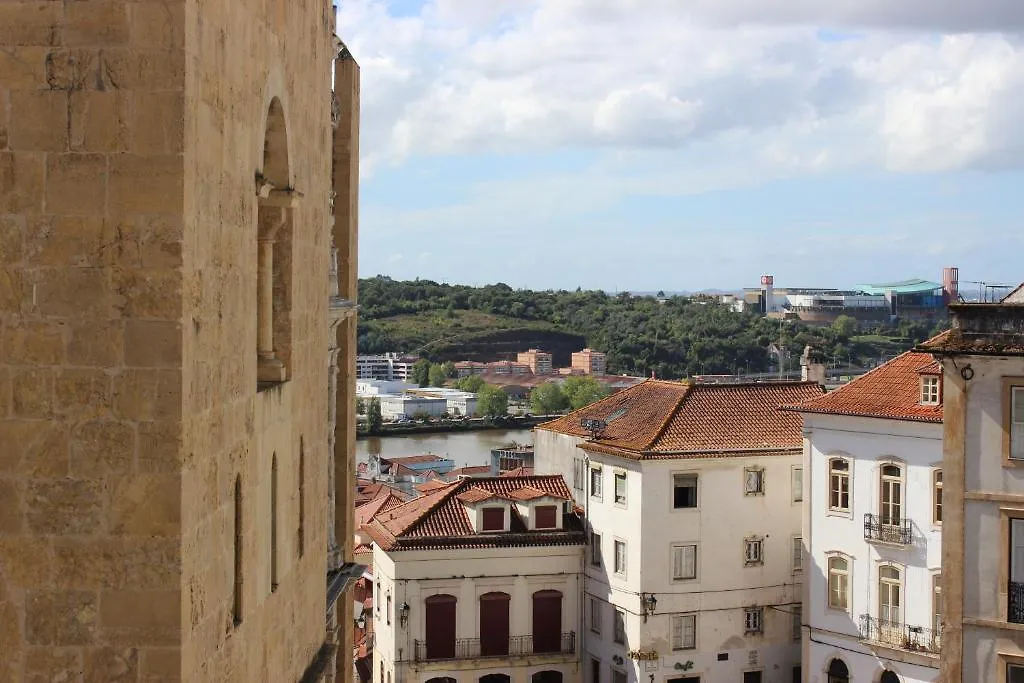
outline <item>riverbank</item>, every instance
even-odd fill
[[[484,418],[474,418],[463,420],[455,420],[435,421],[424,423],[417,422],[400,424],[396,423],[384,423],[379,431],[372,434],[367,431],[364,424],[359,425],[357,431],[357,438],[396,436],[415,434],[465,432],[491,430],[525,430],[547,421],[554,419],[559,415],[545,415],[543,416],[513,416],[500,420],[492,420]]]

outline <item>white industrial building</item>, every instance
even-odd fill
[[[943,417],[941,368],[929,354],[907,352],[832,392],[797,407],[803,415],[806,450],[803,500],[804,508],[803,537],[805,542],[803,663],[805,683],[932,683],[939,680],[939,653],[942,642],[941,548],[943,516],[942,421]]]
[[[418,385],[398,380],[366,379],[356,379],[356,395],[365,397],[389,394],[398,395],[419,387]]]
[[[579,682],[580,572],[586,539],[581,520],[568,503],[570,492],[561,477],[551,476],[464,478],[380,513],[362,527],[374,545],[374,680],[401,683],[570,683]]]
[[[447,411],[447,401],[443,398],[413,395],[409,394],[395,395],[384,394],[377,396],[380,404],[381,414],[384,420],[409,419],[422,415],[433,417],[439,417]]]
[[[648,380],[537,428],[535,435],[535,467],[538,472],[563,474],[571,484],[576,502],[584,508],[589,534],[584,590],[583,679],[589,683],[676,682],[787,683],[800,677],[800,622],[803,572],[801,546],[802,438],[800,417],[779,407],[821,396],[821,386],[810,382],[708,385]]]
[[[477,414],[477,397],[474,393],[446,387],[426,387],[422,388],[414,387],[406,391],[414,395],[438,398],[443,398],[446,402],[448,414],[455,416],[472,416]]]
[[[407,381],[412,377],[412,367],[420,358],[397,353],[386,353],[377,355],[358,355],[356,361],[357,379],[371,379]]]

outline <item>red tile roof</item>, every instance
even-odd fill
[[[784,451],[802,449],[802,426],[799,416],[780,410],[783,405],[802,402],[822,394],[822,386],[811,382],[773,382],[730,384],[696,384],[650,379],[605,398],[589,406],[536,427],[584,438],[592,435],[580,425],[583,419],[607,420],[607,426],[597,439],[586,442],[587,449],[638,459],[717,457],[729,452]]]
[[[529,531],[513,505],[509,533],[478,533],[473,530],[465,503],[496,497],[510,499],[513,493],[535,488],[540,494],[571,501],[571,495],[561,475],[536,475],[523,477],[496,477],[461,479],[446,487],[429,492],[389,511],[377,514],[364,529],[382,550],[503,547],[534,545],[554,545],[581,544],[586,541],[581,522],[576,515],[564,515],[565,528],[560,530]]]
[[[435,454],[422,454],[420,455],[386,458],[381,458],[382,462],[387,462],[395,464],[406,465],[441,462],[447,462],[447,459]]]
[[[355,512],[355,527],[357,530],[367,523],[371,519],[380,512],[385,512],[398,506],[405,502],[405,498],[400,498],[392,493],[390,489],[384,489],[382,494],[370,501],[356,507]]]
[[[441,479],[429,479],[426,481],[415,485],[414,488],[421,493],[425,493],[449,486],[451,482],[448,482]]]
[[[942,405],[920,405],[920,383],[922,374],[941,374],[941,368],[931,355],[910,350],[823,396],[792,406],[793,410],[801,412],[859,416],[890,419],[929,422],[941,422],[943,417]]]
[[[549,492],[543,491],[531,486],[527,486],[509,493],[509,498],[518,501],[525,501],[534,500],[542,497],[551,496],[553,495]]]
[[[409,498],[404,492],[385,483],[361,479],[357,479],[357,486],[354,501],[354,505],[358,507],[387,494],[393,495],[401,501],[405,501]]]
[[[500,476],[505,477],[515,477],[532,476],[534,473],[534,468],[530,467],[521,466],[514,469],[506,471],[501,473]]]

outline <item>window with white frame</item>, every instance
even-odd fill
[[[595,498],[599,499],[603,499],[603,494],[602,477],[603,473],[601,467],[592,467],[590,470],[590,495]]]
[[[878,570],[879,620],[883,625],[892,624],[900,624],[902,620],[902,572],[900,568],[894,565],[881,565]]]
[[[943,488],[942,469],[934,469],[933,474],[933,523],[939,526],[942,522],[942,504]]]
[[[829,462],[829,509],[846,512],[850,510],[850,462],[843,458],[832,458]]]
[[[672,615],[672,650],[696,649],[696,614],[688,614],[686,615]]]
[[[673,509],[695,508],[698,506],[698,474],[673,474]]]
[[[763,607],[749,607],[744,609],[744,626],[745,634],[758,634],[763,633]]]
[[[697,544],[681,544],[671,546],[672,562],[672,574],[673,580],[682,580],[695,579],[697,574]]]
[[[625,644],[625,612],[620,609],[616,608],[614,610],[613,633],[613,641],[618,644]]]
[[[625,472],[614,472],[614,503],[618,505],[625,505],[627,500],[626,485],[627,481]]]
[[[744,471],[744,490],[746,495],[762,495],[764,492],[764,470],[761,468],[746,468]]]
[[[573,488],[576,490],[584,490],[586,478],[586,461],[582,458],[574,458],[573,481]]]
[[[792,639],[795,641],[800,641],[802,633],[801,631],[802,625],[802,605],[799,603],[793,606],[792,621]]]
[[[879,517],[882,525],[899,525],[902,520],[902,494],[903,472],[901,466],[894,464],[883,464],[880,469]]]
[[[744,562],[746,566],[763,564],[763,538],[752,536],[744,539]]]
[[[792,538],[792,568],[794,572],[798,572],[802,571],[803,548],[802,537],[797,536]]]
[[[591,551],[591,565],[599,568],[602,564],[602,538],[600,534],[591,531],[590,539]]]
[[[792,499],[793,502],[802,502],[803,498],[802,490],[803,482],[803,467],[793,467],[791,471],[791,477]]]
[[[832,555],[827,557],[828,585],[827,605],[831,608],[847,611],[849,607],[849,585],[850,563],[847,557],[840,555]]]
[[[626,575],[626,545],[625,541],[615,539],[614,544],[614,570],[615,574]]]
[[[936,375],[921,375],[920,384],[920,401],[921,405],[938,405],[940,401],[940,377]]]
[[[589,601],[589,625],[590,631],[596,634],[600,634],[602,627],[602,603],[598,598],[590,596]]]
[[[933,591],[933,622],[934,638],[938,636],[942,629],[942,618],[943,608],[941,584],[941,574],[937,573],[932,575]]]
[[[1009,400],[1009,459],[1024,459],[1024,386],[1011,386]]]

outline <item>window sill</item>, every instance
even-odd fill
[[[763,496],[765,495],[763,491],[745,491],[745,496]]]
[[[826,516],[844,518],[852,520],[853,516],[852,509],[845,510],[841,509],[836,509],[830,508],[826,510]]]

